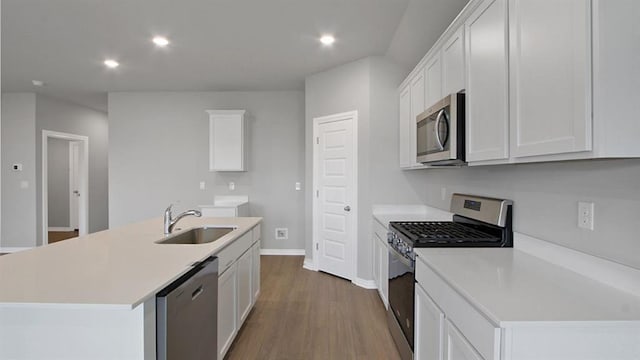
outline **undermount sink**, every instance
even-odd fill
[[[196,228],[184,232],[171,235],[164,239],[156,242],[159,244],[202,244],[214,242],[232,231],[236,229],[236,227],[230,227],[226,226],[222,227],[208,226]]]

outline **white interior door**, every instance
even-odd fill
[[[69,171],[69,180],[70,184],[69,188],[70,192],[69,196],[70,202],[69,201],[70,217],[70,229],[79,229],[79,213],[80,197],[84,195],[80,191],[80,181],[79,177],[80,157],[79,153],[80,151],[80,143],[73,141],[69,143],[69,160],[70,164]]]
[[[316,154],[314,164],[315,192],[315,209],[314,214],[315,230],[315,241],[318,270],[352,280],[355,272],[355,263],[356,225],[354,208],[356,183],[354,131],[355,113],[348,113],[317,119],[314,129]]]

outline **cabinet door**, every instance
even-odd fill
[[[442,89],[442,71],[441,52],[437,52],[434,57],[427,61],[425,69],[425,97],[424,109],[428,108],[434,105],[435,103],[443,98]]]
[[[237,317],[237,263],[235,263],[219,276],[218,283],[218,359],[222,360],[232,343],[238,329]]]
[[[443,360],[444,321],[445,322],[444,314],[431,300],[421,286],[416,285],[415,290],[415,339],[414,350],[415,354],[414,359],[419,360]]]
[[[467,151],[466,157],[468,162],[508,159],[508,138],[509,134],[507,66],[507,15],[506,0],[485,0],[465,22],[466,61],[467,71],[466,121]]]
[[[248,315],[251,309],[253,297],[252,286],[252,272],[253,251],[248,250],[237,260],[238,284],[238,295],[237,299],[238,305],[238,321],[239,327],[241,326]]]
[[[373,230],[372,247],[373,245],[373,279],[377,287],[379,292],[381,291],[380,272],[380,246],[379,239],[377,234],[375,234],[375,230]]]
[[[209,141],[210,149],[210,170],[215,171],[246,171],[245,164],[244,141],[244,110],[209,110],[210,122],[210,135]]]
[[[465,56],[464,33],[464,28],[462,25],[445,43],[442,51],[443,97],[449,94],[457,93],[465,89]]]
[[[386,239],[382,239],[380,243],[379,242],[380,248],[379,256],[380,266],[380,276],[379,274],[381,284],[380,289],[382,298],[386,308],[388,309],[389,304],[388,301],[388,297],[389,289],[388,285],[389,273],[389,252],[387,246]]]
[[[255,304],[259,295],[260,291],[260,286],[261,282],[260,275],[261,268],[260,247],[260,242],[258,241],[253,245],[252,250],[253,261],[252,262],[252,278],[251,276],[252,284],[251,286],[253,294],[253,299],[252,303]]]
[[[484,360],[455,327],[450,321],[446,321],[446,342],[447,344],[445,354],[445,360]]]
[[[399,99],[399,160],[401,168],[410,168],[415,161],[416,155],[414,150],[413,154],[411,150],[412,143],[411,138],[412,121],[411,123],[411,99],[410,84],[407,84],[406,87],[400,90]]]
[[[411,110],[410,117],[411,119],[409,129],[410,138],[409,138],[411,158],[411,166],[417,166],[421,165],[417,161],[417,147],[416,128],[417,124],[416,119],[418,115],[426,110],[425,103],[425,81],[424,70],[421,69],[410,81],[410,99],[411,97],[410,106]]]
[[[519,157],[585,151],[592,149],[591,88],[591,0],[542,1],[536,0],[509,0],[510,24],[510,75],[511,95],[510,102],[512,125],[512,156]]]

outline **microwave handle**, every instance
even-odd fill
[[[443,142],[442,144],[442,139],[440,139],[439,129],[440,125],[440,123],[445,114],[445,110],[443,108],[438,114],[436,119],[435,126],[435,132],[436,140],[439,146],[441,151],[445,149]]]

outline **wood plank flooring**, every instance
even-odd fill
[[[382,359],[389,360],[400,359],[386,325],[386,310],[376,291],[359,288],[348,281],[324,273],[310,271],[302,268],[303,257],[293,256],[261,256],[261,293],[254,308],[236,338],[225,359],[279,359],[301,360],[306,359],[338,360],[347,359]]]
[[[77,231],[49,231],[48,234],[48,242],[49,244],[79,236],[79,232]]]

